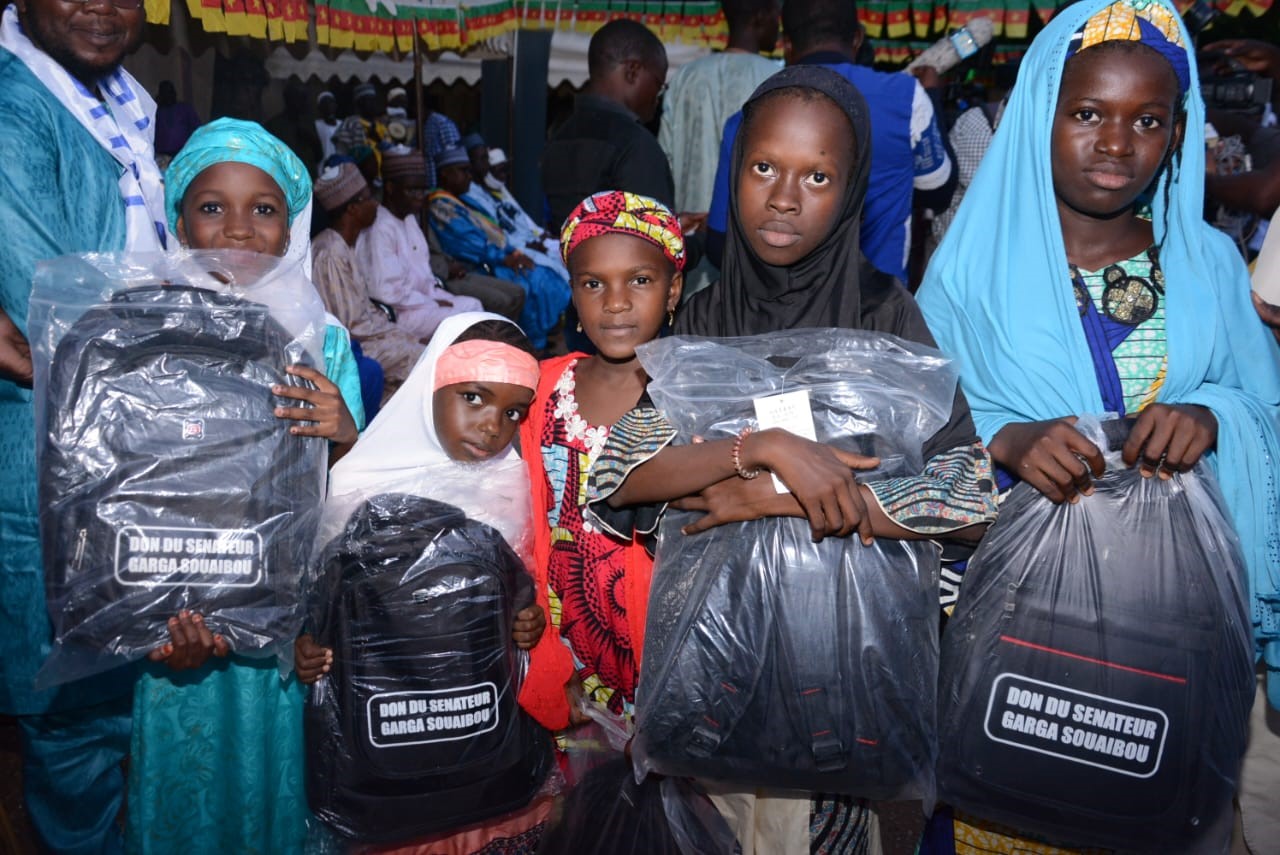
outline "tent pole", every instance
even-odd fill
[[[424,95],[422,79],[423,73],[420,39],[416,20],[415,19],[413,38],[414,95],[415,103],[415,139],[418,147],[425,157],[426,151],[424,133],[425,128],[424,123],[425,116],[424,109]]]
[[[515,145],[515,138],[514,129],[516,114],[516,99],[519,63],[518,64],[520,38],[519,37],[520,27],[510,33],[512,49],[509,66],[507,112],[507,137],[504,141],[504,145],[509,161],[514,161]]]

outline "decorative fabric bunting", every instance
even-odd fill
[[[313,0],[185,0],[190,15],[207,31],[290,43],[308,41],[313,6],[316,44],[359,51],[410,52],[416,37],[428,51],[463,50],[482,41],[518,29],[559,29],[591,34],[609,21],[623,16],[646,24],[663,40],[723,49],[727,42],[727,29],[718,0]],[[908,59],[916,54],[909,41],[936,39],[979,15],[992,19],[997,37],[1026,40],[1032,10],[1046,23],[1064,0],[861,0],[858,13],[869,40],[896,39],[896,47],[877,47],[878,62],[892,55]],[[1258,17],[1270,9],[1275,0],[1211,0],[1216,10],[1233,17],[1248,13]],[[167,0],[144,0],[149,23],[169,24],[171,4]],[[1181,12],[1194,0],[1175,0]],[[1006,53],[1025,51],[1025,46],[1010,47]]]

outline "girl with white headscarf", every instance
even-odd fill
[[[389,501],[395,508],[403,497],[418,497],[456,507],[471,521],[482,523],[497,531],[527,567],[531,558],[533,534],[530,481],[527,468],[512,444],[532,402],[540,368],[521,329],[501,315],[470,311],[444,319],[403,385],[379,413],[354,448],[333,468],[319,542],[325,544],[344,535],[350,519],[366,502]],[[513,812],[448,833],[408,843],[394,852],[451,855],[481,851],[492,853],[525,852],[536,843],[553,803],[544,795]],[[531,578],[527,588],[508,593],[515,618],[511,641],[530,652],[529,674],[545,672],[561,646],[553,634],[542,635],[548,606],[546,586],[534,591]],[[308,685],[331,671],[334,653],[307,634],[298,639],[295,661],[298,678]],[[332,607],[325,594],[329,581],[321,577],[314,586],[319,613]],[[430,520],[404,520],[405,525],[431,526]],[[421,682],[403,685],[404,690],[431,686]],[[317,636],[324,640],[327,627],[316,625]],[[465,550],[449,560],[465,563]],[[323,726],[321,740],[332,736],[332,730]],[[397,645],[413,644],[413,638],[397,639]],[[459,657],[466,657],[467,644],[458,648]],[[320,809],[327,823],[336,821]],[[352,646],[358,653],[368,643]],[[524,733],[535,725],[526,720]],[[529,589],[536,604],[528,604]]]

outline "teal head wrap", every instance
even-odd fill
[[[285,194],[290,225],[309,203],[312,191],[312,183],[306,166],[287,146],[256,123],[224,117],[205,125],[197,130],[171,162],[166,172],[165,205],[169,229],[175,232],[183,198],[192,182],[206,169],[219,163],[230,162],[244,163],[258,168],[270,175]]]

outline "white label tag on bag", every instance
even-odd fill
[[[779,428],[799,436],[816,441],[816,434],[808,390],[799,390],[761,398],[756,398],[753,402],[759,430]],[[790,492],[783,482],[775,476],[771,476],[777,493],[786,493]]]

